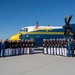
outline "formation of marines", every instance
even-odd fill
[[[14,40],[16,41],[11,41],[7,39],[8,40],[3,41],[5,42],[3,44],[1,39],[0,42],[0,57],[3,56],[3,57],[6,56],[20,55],[25,54],[33,54],[34,53],[34,49],[35,43],[33,40],[24,40],[18,41]],[[75,40],[72,41],[70,40],[67,41],[66,39],[43,39],[43,54],[56,55],[67,56],[69,54],[73,57],[74,56],[75,44]]]
[[[32,40],[24,40],[18,41],[14,40],[16,41],[11,41],[7,39],[7,40],[4,41],[4,47],[2,48],[3,50],[2,51],[2,56],[8,56],[17,55],[26,54],[30,54],[34,53],[34,47],[33,49],[34,45],[34,41]],[[4,48],[5,49],[3,49],[3,48]]]
[[[57,55],[62,55],[60,56],[64,55],[62,56],[67,56],[67,50],[68,46],[67,48],[68,45],[66,39],[43,39],[43,52],[44,54]]]

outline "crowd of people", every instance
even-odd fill
[[[43,54],[55,55],[68,56],[68,55],[73,57],[74,56],[75,44],[75,40],[69,39],[68,40],[64,39],[43,39]],[[14,40],[16,41],[11,41],[7,39],[6,39],[3,43],[1,39],[0,42],[0,57],[9,56],[17,55],[26,54],[30,54],[34,53],[34,49],[35,43],[33,40],[22,40],[18,41]]]
[[[44,54],[55,55],[68,56],[68,55],[71,56],[72,54],[72,58],[74,56],[75,44],[75,40],[69,39],[68,40],[64,39],[44,39],[43,42],[43,52]]]
[[[0,56],[4,57],[5,56],[16,55],[27,54],[34,53],[34,47],[33,49],[34,45],[34,41],[32,40],[24,40],[18,41],[14,40],[16,41],[11,41],[7,39],[6,39],[3,43],[1,39],[0,42]]]

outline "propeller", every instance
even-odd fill
[[[72,33],[72,30],[70,26],[70,22],[72,17],[72,15],[71,15],[68,20],[68,22],[66,17],[64,18],[65,24],[63,27],[65,29],[64,34],[64,36],[70,36],[70,30]]]

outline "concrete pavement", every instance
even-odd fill
[[[0,58],[0,75],[74,75],[75,73],[75,57],[67,57],[59,56],[49,55],[45,55],[41,52],[43,51],[39,51],[39,52],[34,53],[36,54],[24,55],[16,56],[8,57]]]

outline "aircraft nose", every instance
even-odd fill
[[[20,34],[14,34],[16,35],[12,35],[10,38],[10,40],[14,41],[15,40],[20,40],[19,36],[20,38]]]

